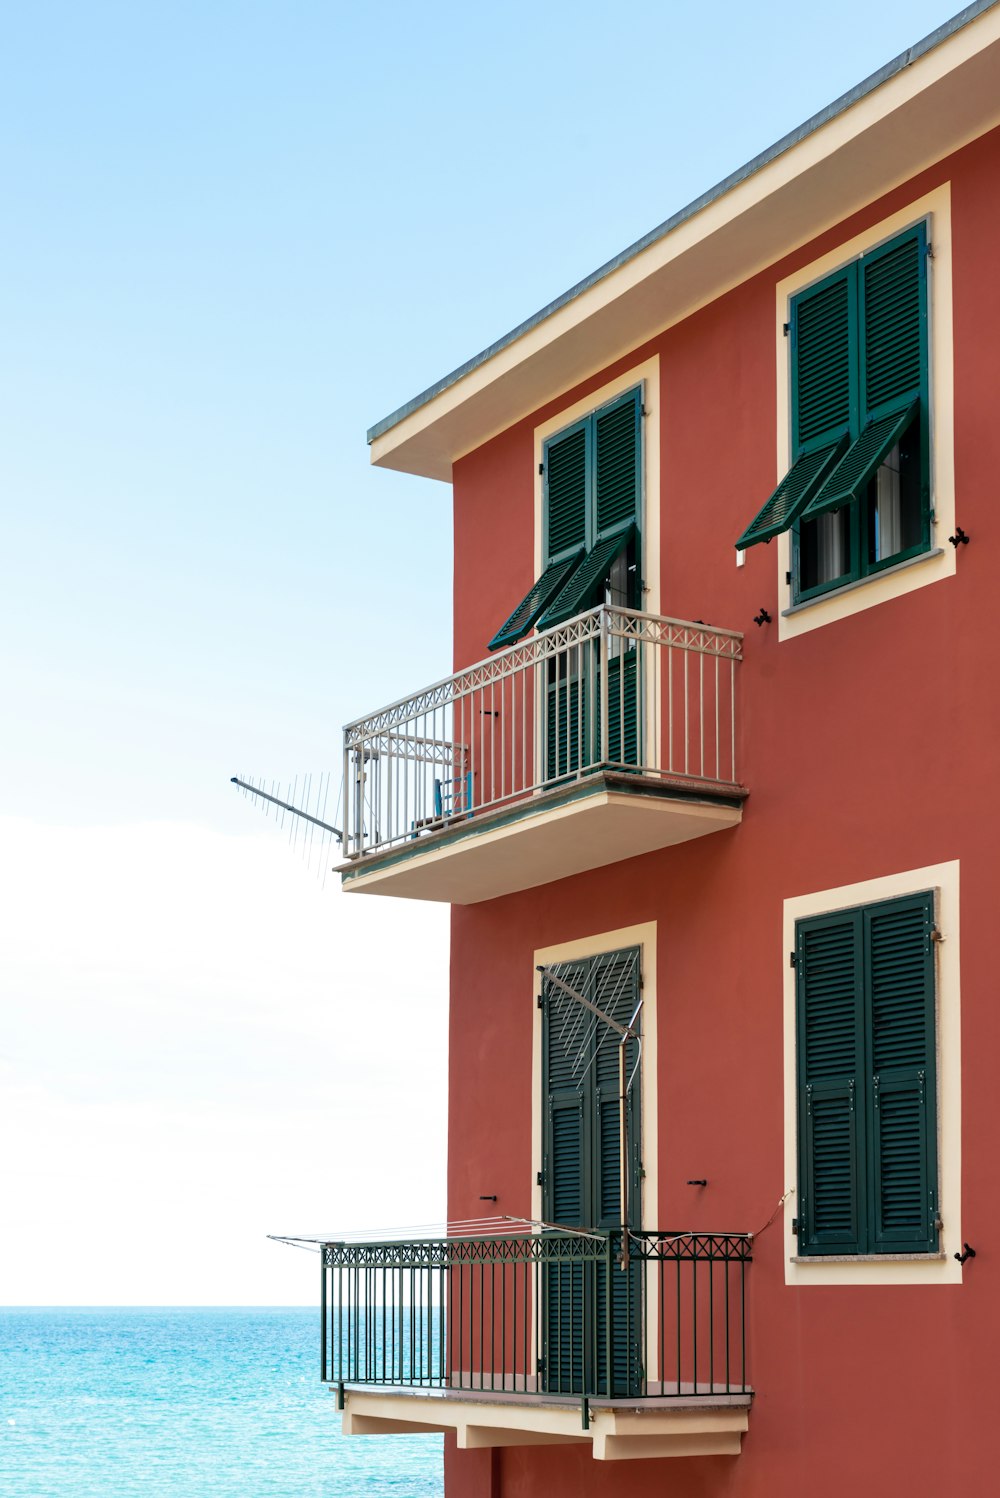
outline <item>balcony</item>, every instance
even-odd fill
[[[345,821],[344,889],[468,904],[540,885],[737,825],[746,793],[737,776],[737,668],[742,656],[742,635],[730,631],[604,605],[504,650],[344,728]]]
[[[738,1455],[752,1397],[747,1375],[745,1290],[753,1240],[747,1235],[580,1232],[566,1230],[405,1242],[322,1244],[321,1378],[335,1388],[345,1435],[455,1430],[460,1448],[589,1443],[597,1460],[694,1455]]]

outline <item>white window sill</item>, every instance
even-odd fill
[[[911,568],[925,565],[935,559],[944,555],[944,549],[939,547],[872,573],[864,577],[834,588],[782,610],[782,617],[789,617],[867,586],[880,579],[903,572]]]
[[[936,1253],[912,1253],[878,1254],[789,1256],[789,1262],[802,1266],[838,1263],[850,1264],[855,1263],[874,1264],[908,1262],[944,1262],[947,1257],[944,1252]]]

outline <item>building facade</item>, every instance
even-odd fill
[[[454,484],[454,674],[346,730],[346,890],[452,902],[448,1193],[452,1231],[435,1244],[326,1246],[324,1363],[350,1431],[445,1430],[449,1495],[722,1494],[745,1498],[789,1492],[993,1492],[989,1367],[1000,1306],[989,1254],[999,1223],[993,1106],[1000,1023],[990,951],[999,885],[996,818],[983,799],[998,765],[1000,694],[988,644],[1000,388],[1000,10],[978,4],[459,372],[372,430],[373,461]]]

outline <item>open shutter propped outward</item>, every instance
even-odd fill
[[[809,520],[859,499],[889,453],[919,414],[919,400],[901,411],[870,422],[857,441],[853,443],[800,513],[803,520]]]
[[[634,523],[598,542],[587,555],[539,620],[539,629],[546,629],[562,623],[596,603],[612,565],[629,544],[635,532]]]
[[[767,541],[787,530],[802,513],[819,486],[830,473],[847,448],[848,440],[846,434],[833,445],[804,454],[797,459],[755,518],[735,543],[737,550],[743,550],[759,542]]]
[[[530,630],[546,607],[566,583],[576,568],[583,554],[582,547],[567,556],[549,565],[509,617],[489,642],[488,649],[492,651],[517,642]]]

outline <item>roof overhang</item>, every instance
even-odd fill
[[[370,430],[371,463],[450,482],[453,462],[504,429],[888,191],[1000,123],[1000,5],[997,0],[980,0],[697,200],[502,339]]]

